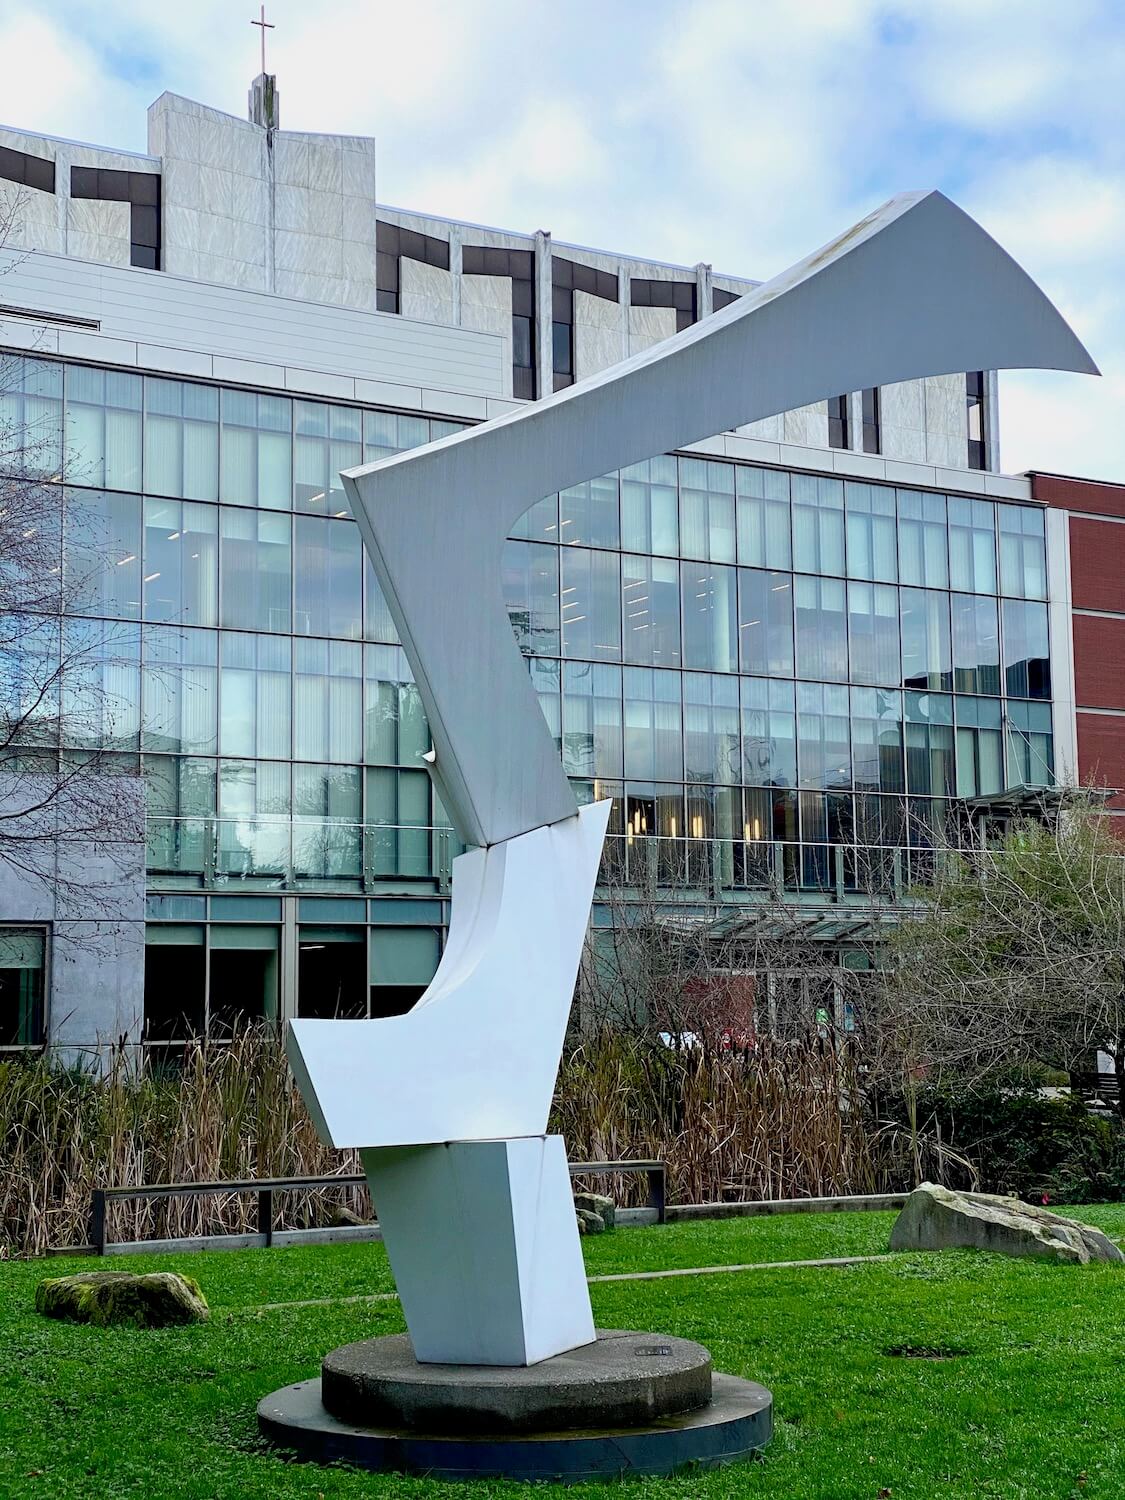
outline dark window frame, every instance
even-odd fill
[[[161,210],[162,187],[161,174],[85,166],[72,166],[70,195],[73,199],[124,202],[130,204],[130,265],[139,268],[161,270],[162,239],[161,234],[162,217]]]
[[[0,146],[0,179],[52,194],[56,193],[56,164],[54,160],[23,152],[12,148]]]

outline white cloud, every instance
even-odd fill
[[[969,208],[1021,261],[1072,320],[1106,373],[1103,382],[1033,374],[1003,378],[1004,462],[1125,478],[1125,294],[1119,288],[1125,206],[1125,10],[1113,0],[734,0],[435,0],[373,5],[369,0],[271,0],[269,56],[279,79],[285,125],[377,135],[379,194],[387,201],[519,229],[550,228],[558,238],[756,276],[772,275],[899,189],[938,186]],[[165,87],[241,114],[258,55],[250,8],[219,0],[156,9],[149,0],[0,0],[0,55],[8,65],[0,113],[7,123],[144,150],[144,107]]]

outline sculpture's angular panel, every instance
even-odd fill
[[[846,233],[761,288],[647,352],[514,413],[424,447],[345,474],[349,498],[418,682],[436,748],[436,773],[448,810],[465,841],[485,846],[573,814],[575,805],[502,608],[500,546],[520,514],[541,496],[737,426],[848,391],[965,370],[1031,367],[1097,372],[1086,351],[1036,285],[978,225],[939,193],[898,196]]]

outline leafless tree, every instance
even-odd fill
[[[1075,791],[1037,817],[1018,821],[996,844],[943,849],[929,884],[921,888],[892,934],[879,1004],[882,1027],[895,1029],[920,1074],[933,1079],[950,1070],[964,1081],[1031,1072],[1044,1065],[1074,1071],[1087,1067],[1094,1051],[1106,1051],[1114,1060],[1120,1113],[1125,1117],[1125,846],[1096,794]]]
[[[108,894],[90,874],[100,855],[115,853],[143,838],[142,799],[122,793],[121,770],[136,772],[135,764],[116,755],[124,725],[136,714],[136,698],[114,690],[112,662],[136,658],[136,627],[80,620],[96,574],[112,565],[95,531],[79,537],[80,523],[73,528],[69,560],[64,557],[64,452],[61,403],[34,379],[41,363],[4,352],[0,356],[0,863],[17,878],[45,885],[75,908],[96,911],[100,899]],[[0,196],[0,244],[18,239],[22,199]]]

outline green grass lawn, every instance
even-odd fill
[[[771,1270],[592,1286],[598,1324],[677,1334],[707,1343],[718,1368],[761,1381],[775,1393],[776,1436],[762,1459],[713,1473],[616,1485],[631,1495],[784,1497],[789,1500],[929,1500],[936,1496],[1120,1500],[1125,1493],[1125,1267],[1070,1268],[965,1251],[840,1268]],[[322,1354],[340,1343],[404,1328],[396,1300],[282,1309],[268,1305],[392,1290],[383,1247],[369,1244],[186,1255],[0,1264],[0,1497],[140,1497],[150,1500],[287,1500],[291,1497],[512,1497],[533,1487],[499,1482],[466,1486],[290,1464],[258,1443],[254,1411],[260,1396],[315,1373]],[[788,1215],[627,1230],[583,1241],[589,1274],[874,1253],[884,1250],[893,1214]],[[200,1280],[213,1310],[210,1324],[180,1331],[100,1330],[48,1322],[32,1311],[38,1278],[107,1263],[114,1268],[178,1268]],[[1118,1238],[1125,1238],[1125,1205],[1075,1211]],[[964,1351],[944,1360],[901,1358],[885,1351],[905,1345]],[[583,1485],[566,1493],[604,1497],[607,1485]]]

